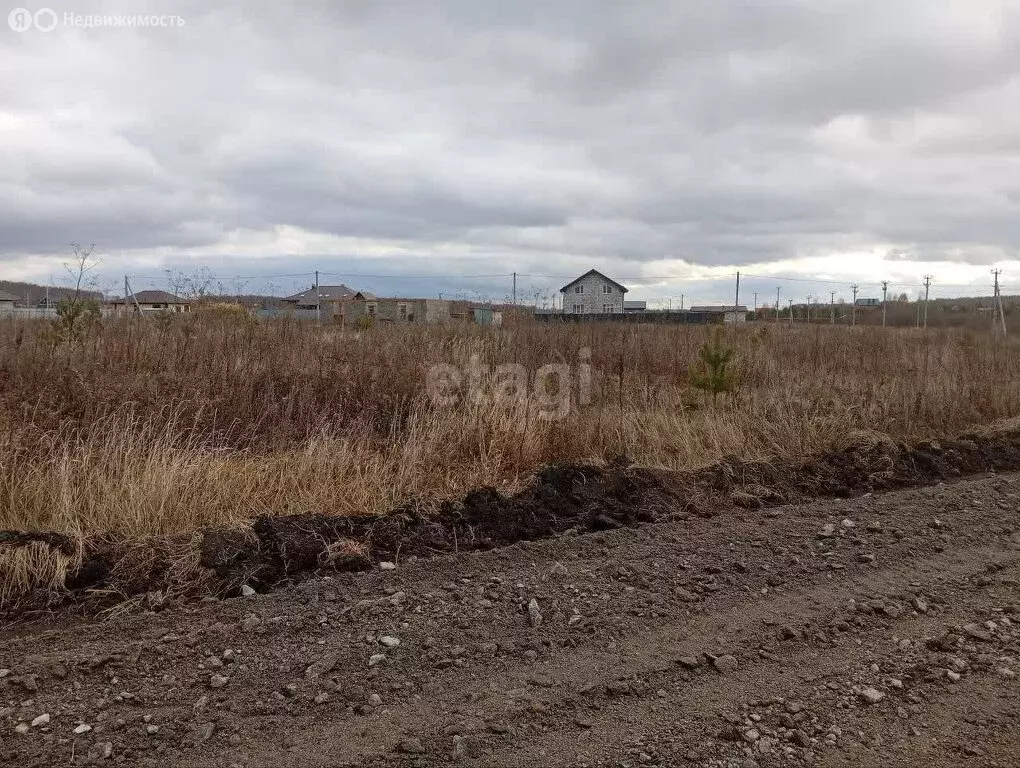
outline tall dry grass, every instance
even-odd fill
[[[82,537],[108,532],[127,539],[185,534],[207,526],[231,526],[258,514],[381,512],[405,503],[428,504],[480,485],[513,488],[541,463],[560,460],[605,460],[624,453],[639,462],[673,468],[691,467],[728,455],[748,458],[801,456],[837,445],[853,430],[876,430],[900,439],[923,439],[1020,414],[1020,344],[974,333],[762,325],[726,329],[727,342],[735,348],[742,382],[737,397],[713,407],[687,385],[687,372],[710,330],[696,327],[543,324],[523,321],[498,330],[473,327],[378,327],[361,334],[281,320],[262,323],[236,317],[195,315],[106,322],[82,343],[55,343],[41,323],[0,322],[0,529],[54,530]],[[426,370],[436,363],[519,363],[531,372],[548,363],[576,363],[581,348],[591,349],[591,402],[558,421],[541,420],[535,401],[436,406],[426,393]]]

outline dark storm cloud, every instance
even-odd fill
[[[181,15],[183,28],[12,31],[0,27],[0,244],[0,261],[23,265],[30,254],[62,254],[69,241],[96,241],[119,270],[150,262],[189,266],[204,258],[248,274],[251,255],[265,274],[301,259],[340,262],[373,255],[395,271],[413,271],[419,258],[452,270],[568,272],[596,264],[631,274],[672,257],[702,266],[776,262],[840,251],[885,249],[889,263],[947,260],[981,264],[1016,258],[1020,243],[1020,28],[1014,7],[992,2],[795,2],[778,5],[737,2],[479,2],[318,2],[295,9],[282,4],[167,2],[152,12]],[[136,13],[136,5],[85,9],[49,3],[59,13]],[[281,227],[290,232],[278,259],[267,258]]]

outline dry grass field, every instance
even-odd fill
[[[78,341],[57,341],[42,322],[0,321],[0,530],[53,530],[80,538],[102,536],[141,542],[187,536],[203,528],[236,526],[257,515],[313,512],[342,515],[382,512],[410,502],[424,508],[484,484],[512,490],[542,463],[570,460],[606,461],[624,453],[638,463],[677,469],[702,465],[724,456],[797,458],[840,445],[856,430],[880,432],[898,440],[932,438],[1020,414],[1020,343],[971,332],[755,324],[724,330],[724,343],[734,350],[739,390],[715,403],[688,384],[688,372],[712,330],[702,327],[543,324],[523,319],[496,330],[476,327],[376,327],[359,333],[286,321],[257,322],[225,312],[105,322]],[[435,364],[468,365],[474,356],[481,365],[516,363],[531,373],[548,364],[570,364],[575,385],[564,418],[545,419],[537,396],[437,404],[428,396],[428,371]],[[0,588],[9,595],[33,582],[59,583],[63,571],[32,548],[0,554]],[[590,402],[578,403],[576,379],[581,350],[590,350]]]

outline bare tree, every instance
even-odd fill
[[[77,302],[80,297],[83,285],[95,286],[96,279],[88,276],[100,265],[101,260],[92,256],[95,246],[94,242],[86,248],[77,243],[71,243],[73,262],[63,264],[64,268],[71,276],[74,282],[74,290],[73,301]]]
[[[70,275],[74,284],[74,293],[69,299],[65,297],[59,301],[57,308],[58,319],[54,326],[67,338],[78,338],[85,329],[99,320],[101,314],[98,301],[93,295],[83,295],[83,286],[89,286],[95,291],[97,283],[96,277],[91,275],[102,261],[93,257],[95,245],[91,244],[86,248],[77,243],[72,243],[73,262],[63,264],[65,269]]]
[[[208,268],[202,267],[189,276],[182,272],[169,269],[165,270],[170,291],[178,296],[190,299],[201,299],[214,294],[213,287],[218,284],[216,278]],[[221,284],[218,292],[223,293]]]

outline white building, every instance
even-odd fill
[[[729,323],[746,322],[748,310],[746,306],[738,305],[724,305],[720,306],[708,305],[701,305],[699,306],[692,306],[689,311],[692,313],[698,313],[721,314],[724,323]]]

